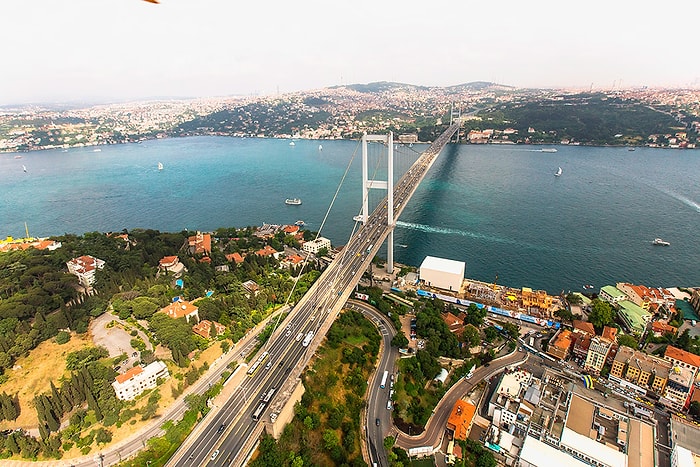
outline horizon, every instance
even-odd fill
[[[206,0],[193,4],[184,0],[163,0],[159,5],[137,0],[75,1],[67,3],[38,0],[32,3],[14,2],[7,5],[7,24],[0,33],[6,44],[15,44],[6,50],[5,63],[9,65],[0,77],[0,106],[80,102],[106,103],[150,100],[160,96],[182,99],[234,96],[275,95],[356,83],[387,81],[437,87],[480,81],[499,83],[517,88],[566,89],[694,88],[700,86],[700,66],[681,46],[695,42],[692,28],[678,28],[672,20],[650,24],[647,12],[595,0],[580,8],[562,8],[559,3],[543,0],[523,4],[507,0],[495,15],[461,4],[449,6],[449,18],[441,7],[421,10],[393,0],[377,5],[362,0],[351,9],[314,0],[302,6],[281,2],[239,5],[221,0]],[[678,10],[691,19],[700,13],[700,4],[689,4]]]

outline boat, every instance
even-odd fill
[[[101,152],[101,149],[99,148],[95,148],[97,149],[93,149],[93,152]]]
[[[304,221],[302,220],[297,220],[294,224],[295,226],[302,227],[306,225]]]
[[[295,142],[294,141],[290,141],[289,144],[289,146],[295,146]]]
[[[627,150],[630,151],[634,151],[637,150],[633,147],[628,147]]]
[[[405,244],[399,244],[398,246],[402,248],[406,248],[409,246]]]
[[[652,242],[653,245],[660,246],[669,246],[670,244],[671,243],[663,240],[664,239],[659,238],[655,238]]]
[[[556,153],[557,151],[557,149],[555,148],[545,148],[541,149],[541,152],[550,153]]]
[[[323,146],[320,144],[319,143],[318,150],[321,151],[323,150]]]
[[[583,285],[583,288],[586,289],[593,289],[593,285],[587,284],[588,285]]]
[[[158,162],[158,170],[163,170],[163,164],[160,162]]]
[[[27,170],[27,169],[25,165],[22,165],[23,170],[26,174]]]
[[[23,156],[19,155],[17,155],[13,157],[15,158],[13,159],[22,159]]]
[[[290,205],[301,205],[302,203],[301,199],[297,198],[288,198],[285,200],[285,204]]]
[[[558,167],[558,169],[556,173],[554,175],[557,177],[561,176],[562,172],[562,168],[560,167]]]

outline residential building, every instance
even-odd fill
[[[260,287],[259,286],[256,282],[252,280],[247,280],[249,281],[246,281],[241,284],[248,292],[254,294],[256,297],[259,292]]]
[[[679,366],[683,368],[689,368],[693,373],[694,377],[696,376],[700,367],[700,356],[691,353],[681,349],[668,345],[664,354],[664,358],[675,366]]]
[[[192,320],[199,322],[198,307],[185,300],[179,299],[160,310],[160,312],[167,314],[170,317],[174,319],[185,318],[188,323]]]
[[[679,329],[662,321],[653,321],[651,329],[655,337],[660,337],[664,335],[669,333],[675,335]]]
[[[198,231],[196,235],[188,237],[188,242],[189,250],[190,254],[194,254],[211,255],[211,235],[207,233],[202,233]]]
[[[700,467],[700,455],[697,454],[681,446],[676,444],[673,449],[671,453],[671,467]]]
[[[627,283],[619,283],[615,286],[627,295],[630,300],[642,308],[647,311],[661,307],[669,309],[675,305],[675,298],[669,290],[662,288],[647,287],[642,285],[635,285]]]
[[[651,320],[652,315],[631,301],[627,300],[620,300],[617,302],[618,310],[618,315],[628,330],[636,334],[642,334],[645,330],[647,325]]]
[[[519,371],[507,372],[503,374],[500,381],[489,402],[488,409],[488,415],[494,419],[494,423],[500,427],[507,427],[516,423],[520,409],[520,404],[523,394],[530,383],[532,376],[529,372],[520,369]]]
[[[613,286],[607,285],[600,289],[599,294],[600,299],[609,303],[614,304],[620,301],[625,300],[628,298],[625,293]]]
[[[211,339],[211,332],[212,326],[215,330],[215,334],[218,336],[223,334],[226,330],[225,326],[215,321],[203,320],[192,327],[193,332],[201,336],[206,339]]]
[[[600,373],[606,361],[609,352],[612,346],[612,342],[607,339],[596,336],[591,339],[584,366],[584,370],[596,375]]]
[[[226,259],[230,262],[232,261],[236,264],[240,264],[244,261],[244,257],[239,253],[237,252],[233,252],[235,253],[225,255]]]
[[[144,367],[139,365],[132,368],[122,374],[118,375],[112,385],[115,391],[117,398],[121,400],[132,400],[146,390],[151,389],[156,387],[158,378],[166,379],[170,376],[167,367],[163,362],[158,360]]]
[[[622,380],[630,382],[638,386],[643,390],[650,389],[658,395],[663,395],[672,368],[672,364],[666,360],[658,358],[630,348],[622,345],[618,350],[612,365],[610,373],[610,378],[618,382]]]
[[[456,402],[448,419],[446,426],[446,428],[451,435],[453,439],[466,440],[468,437],[474,418],[476,411],[476,406],[470,402],[461,399]]]
[[[278,252],[273,248],[269,245],[265,245],[265,247],[255,252],[256,255],[259,256],[265,257],[266,256],[272,256],[276,258],[278,257],[279,252]]]
[[[567,358],[572,344],[572,333],[568,330],[559,330],[547,348],[547,353],[556,359],[563,360]]]
[[[324,237],[319,237],[314,240],[309,241],[305,242],[302,246],[303,251],[314,254],[318,254],[322,249],[329,251],[331,250],[331,244],[330,240]]]
[[[661,403],[677,411],[689,408],[691,397],[693,390],[693,385],[695,378],[694,372],[689,368],[677,366],[673,366],[669,376],[664,395],[660,399]]]
[[[597,335],[596,334],[593,324],[587,321],[577,320],[573,320],[573,330],[575,333],[584,334],[591,336]]]
[[[159,269],[168,272],[172,272],[177,278],[181,275],[183,271],[186,271],[184,264],[180,262],[178,256],[164,256],[159,262]]]
[[[70,274],[77,276],[81,285],[88,289],[95,283],[95,272],[104,267],[105,261],[102,260],[89,255],[85,255],[72,259],[66,263]]]

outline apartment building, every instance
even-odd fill
[[[156,387],[158,378],[169,378],[169,373],[167,367],[163,362],[158,360],[144,367],[139,365],[132,368],[122,374],[118,375],[112,385],[115,391],[117,398],[121,400],[132,400],[145,391]]]

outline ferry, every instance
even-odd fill
[[[541,149],[541,152],[550,153],[556,153],[557,151],[557,149],[555,148],[545,148]]]
[[[290,205],[301,205],[302,203],[301,199],[297,198],[288,198],[285,200],[285,204]]]
[[[660,238],[655,238],[652,243],[653,245],[660,246],[669,246],[670,244],[670,243]]]

